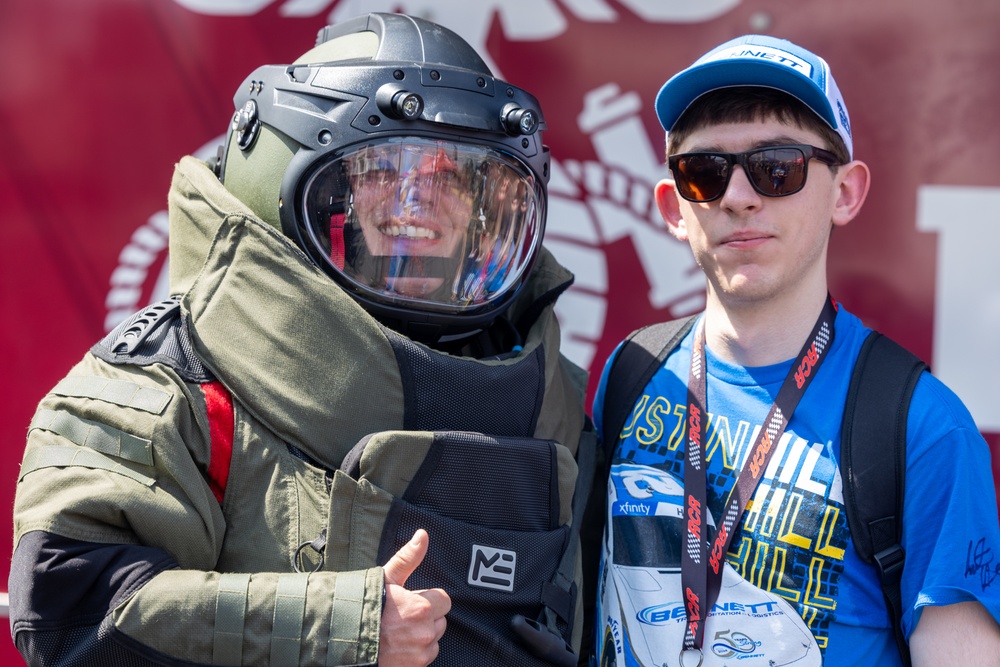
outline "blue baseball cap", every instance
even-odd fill
[[[690,66],[672,77],[662,86],[655,100],[655,108],[659,121],[668,133],[686,109],[701,95],[721,88],[741,86],[756,86],[772,88],[788,93],[801,101],[842,137],[849,154],[853,158],[853,144],[849,117],[845,103],[826,60],[787,40],[761,35],[746,35],[727,42],[709,51]]]

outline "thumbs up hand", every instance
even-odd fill
[[[437,657],[439,649],[438,642],[443,635],[446,627],[445,615],[451,610],[451,599],[442,588],[412,591],[405,588],[405,582],[420,564],[427,552],[429,538],[425,530],[418,529],[409,543],[403,546],[384,566],[386,594],[381,623],[379,658],[378,663],[380,667],[425,667]]]

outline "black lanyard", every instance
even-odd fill
[[[684,473],[686,537],[681,557],[683,598],[688,622],[680,658],[682,666],[685,651],[693,650],[701,653],[706,619],[719,594],[725,557],[740,519],[794,411],[814,376],[833,340],[837,304],[829,297],[810,335],[788,373],[748,455],[745,463],[727,500],[716,532],[710,546],[705,518],[707,495],[706,466],[703,436],[707,421],[707,375],[706,370],[704,316],[699,323],[695,335],[688,386],[686,459]]]

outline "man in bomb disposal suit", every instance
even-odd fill
[[[291,65],[259,67],[240,87],[228,140],[212,165],[187,156],[178,163],[169,196],[171,298],[137,313],[98,343],[41,402],[30,428],[16,495],[14,552],[10,584],[12,635],[25,659],[36,665],[428,665],[577,664],[583,622],[578,521],[592,474],[593,441],[582,407],[584,374],[561,356],[553,303],[573,279],[542,247],[550,153],[540,140],[544,122],[535,97],[493,77],[480,57],[457,35],[432,23],[401,15],[372,14],[321,30],[316,47]]]

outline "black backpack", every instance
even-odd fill
[[[901,538],[905,473],[906,422],[911,398],[921,372],[929,369],[925,363],[886,336],[873,331],[864,342],[852,373],[841,430],[841,470],[848,523],[855,547],[862,559],[877,566],[897,645],[904,665],[910,665],[909,651],[901,626],[902,609],[900,584],[905,554],[900,544]],[[602,439],[610,466],[610,455],[621,431],[648,382],[692,327],[697,316],[650,325],[634,332],[624,341],[613,361],[606,382]]]

